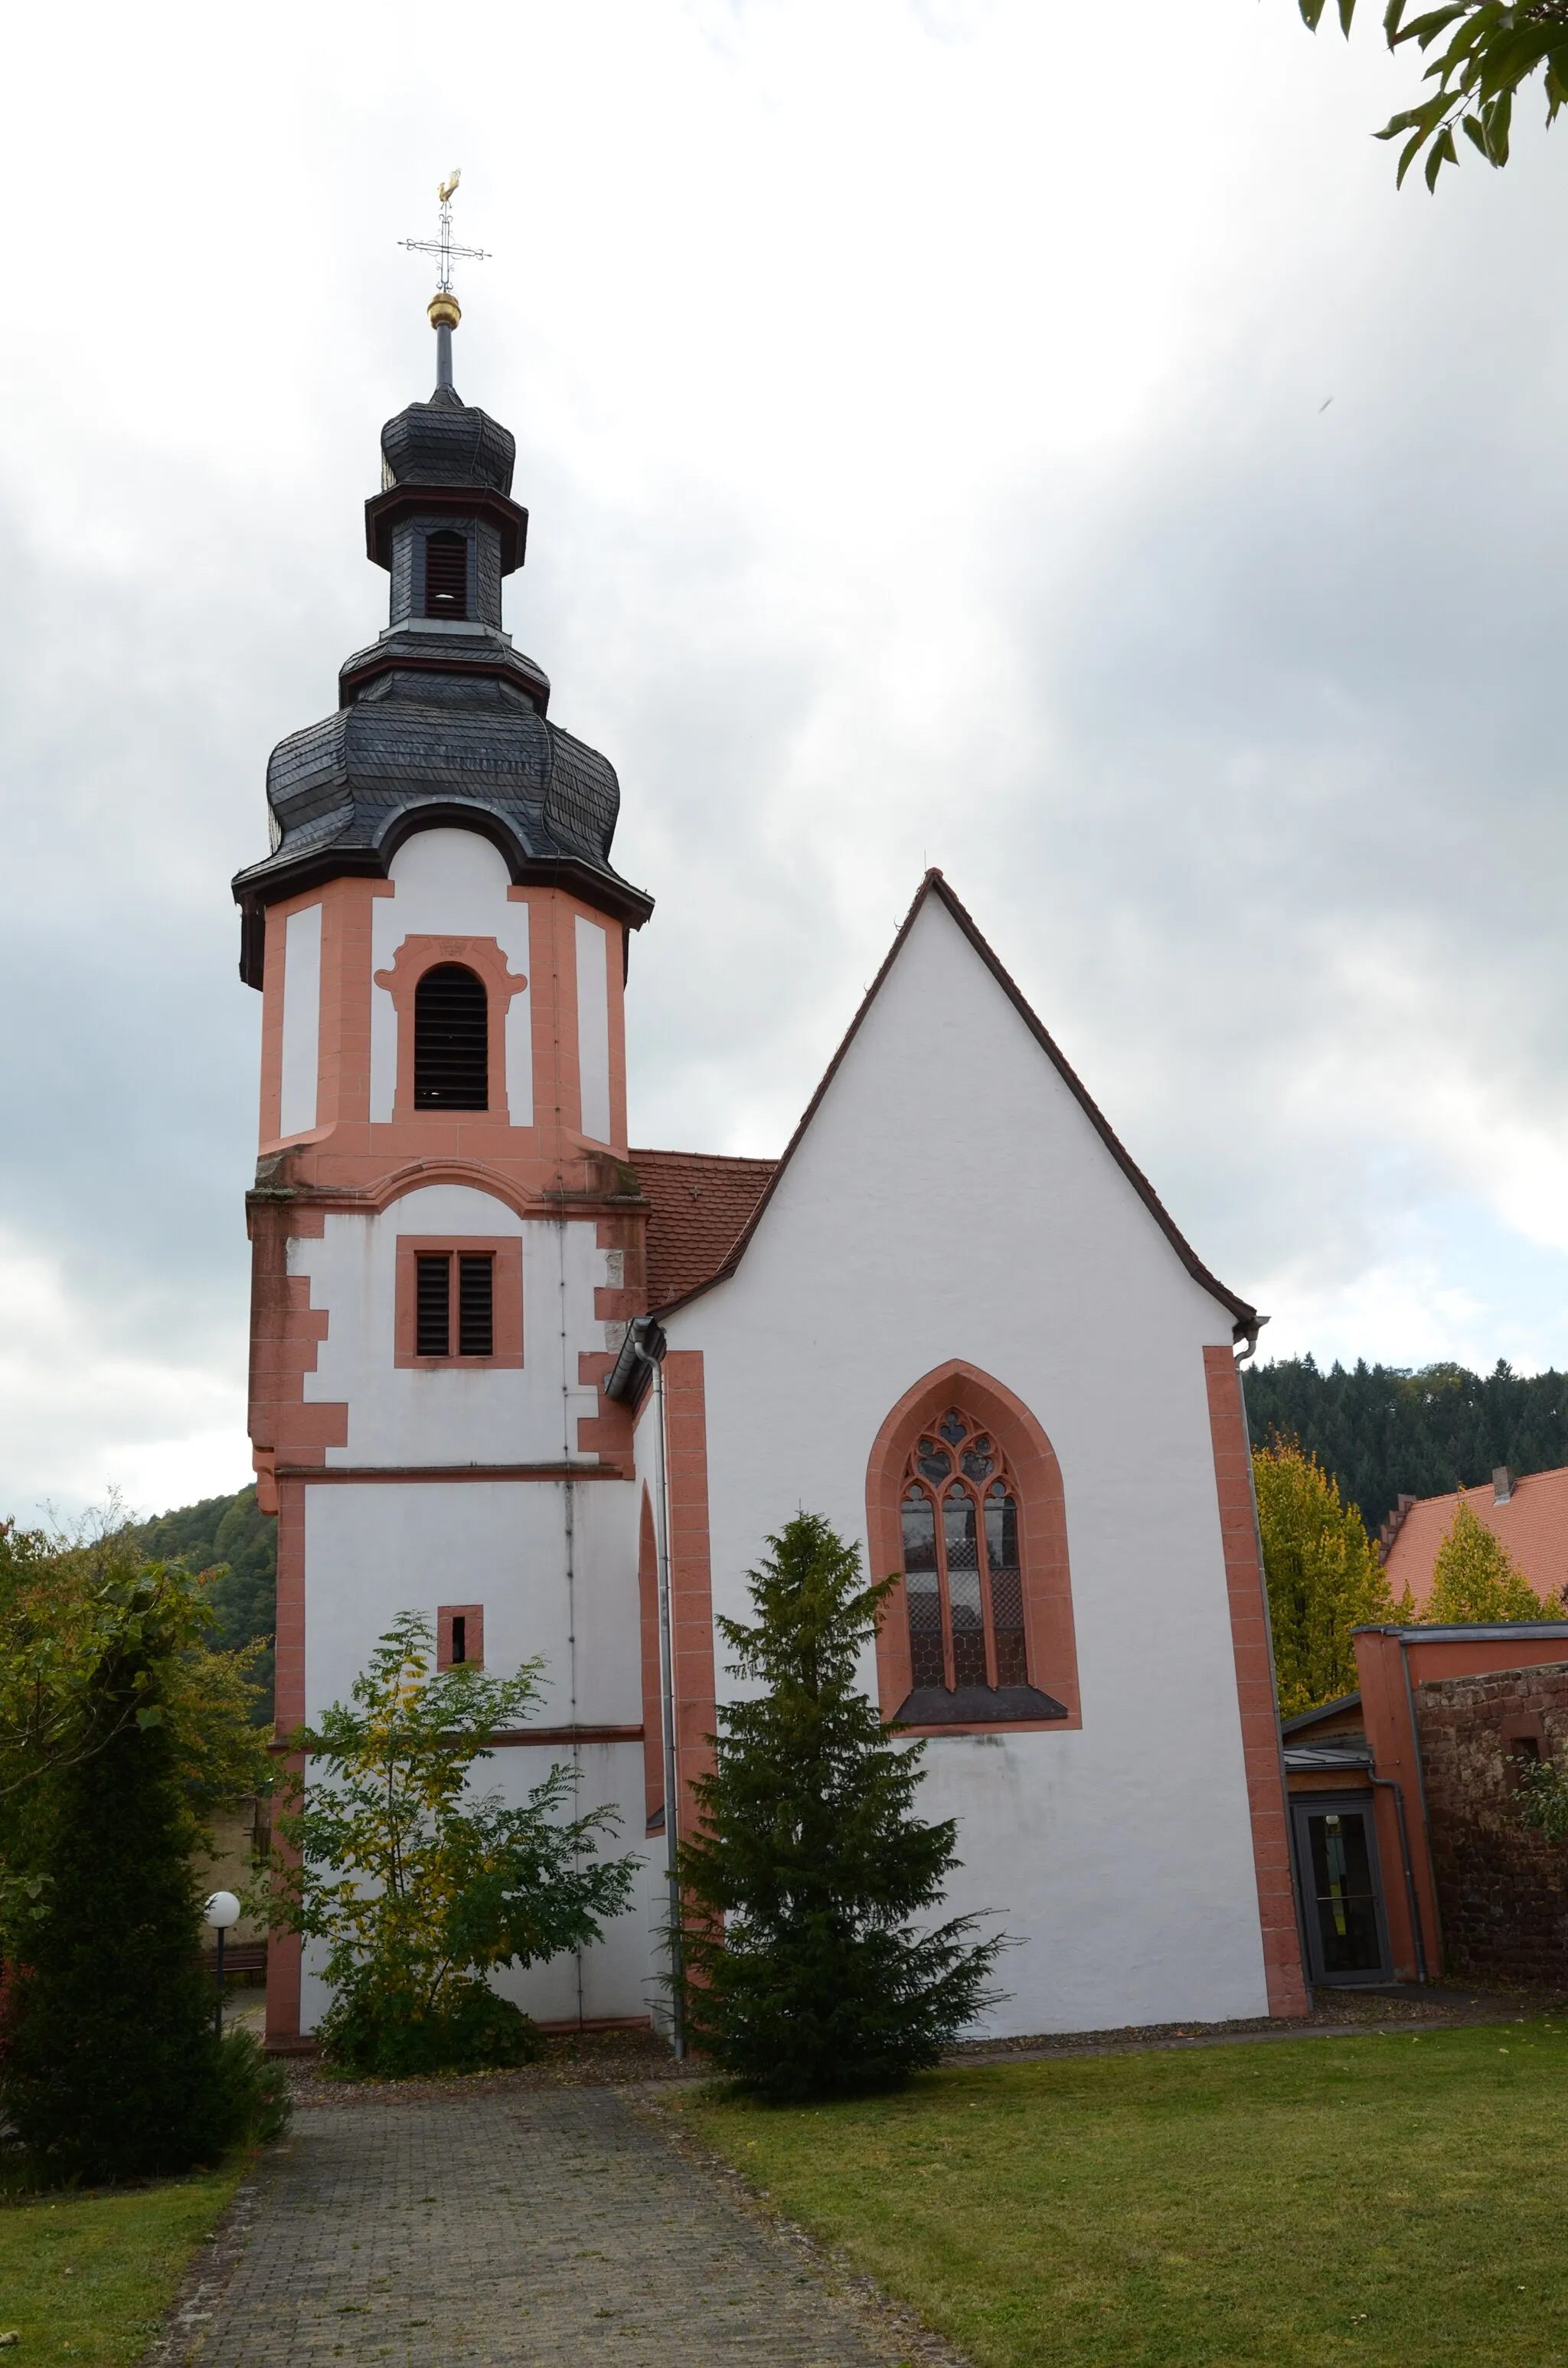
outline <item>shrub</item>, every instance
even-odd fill
[[[603,1918],[627,1907],[635,1860],[599,1860],[597,1843],[617,1820],[608,1807],[569,1818],[575,1772],[557,1765],[519,1807],[467,1793],[470,1773],[497,1729],[517,1725],[540,1694],[538,1662],[502,1680],[467,1665],[432,1675],[429,1622],[409,1612],[384,1635],[346,1704],[334,1702],[313,1730],[300,1730],[289,1743],[314,1763],[275,1823],[291,1856],[276,1853],[264,1884],[264,1905],[274,1925],[327,1942],[326,1977],[336,1995],[320,2031],[324,2055],[349,2071],[395,2078],[417,2070],[478,2068],[528,2060],[539,2044],[531,2023],[479,1978],[493,1967],[525,1966],[597,1941]]]

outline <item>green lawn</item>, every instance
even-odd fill
[[[1568,2363],[1568,2030],[1541,2022],[1396,2037],[1383,2034],[942,2071],[892,2099],[785,2111],[672,2098],[694,2135],[735,2162],[778,2204],[922,2313],[983,2368],[1153,2368],[1153,2363],[1257,2363],[1257,2368],[1306,2368],[1346,2361],[1383,2368]]]
[[[232,2167],[210,2175],[130,2191],[0,2203],[0,2335],[17,2329],[20,2341],[2,2357],[23,2368],[113,2368],[139,2358],[178,2291],[182,2276],[196,2248],[209,2237],[250,2159],[242,2155]]]

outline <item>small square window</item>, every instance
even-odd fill
[[[437,1618],[437,1668],[442,1671],[454,1668],[482,1668],[483,1663],[483,1609],[482,1605],[469,1604],[438,1607]]]
[[[397,1244],[393,1351],[396,1365],[433,1371],[444,1367],[516,1369],[523,1364],[522,1260],[520,1240],[483,1236],[401,1236]]]

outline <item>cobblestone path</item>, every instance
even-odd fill
[[[371,2097],[305,2109],[243,2199],[230,2232],[153,2358],[206,2368],[356,2368],[370,2362],[437,2368],[698,2368],[750,2362],[778,2368],[885,2368],[897,2358],[790,2245],[608,2089],[584,2088],[377,2100]]]

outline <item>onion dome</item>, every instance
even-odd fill
[[[411,404],[383,426],[381,440],[383,492],[401,487],[472,487],[488,489],[504,496],[510,495],[517,450],[512,433],[480,408],[465,405],[450,385],[438,386],[428,402]]]

